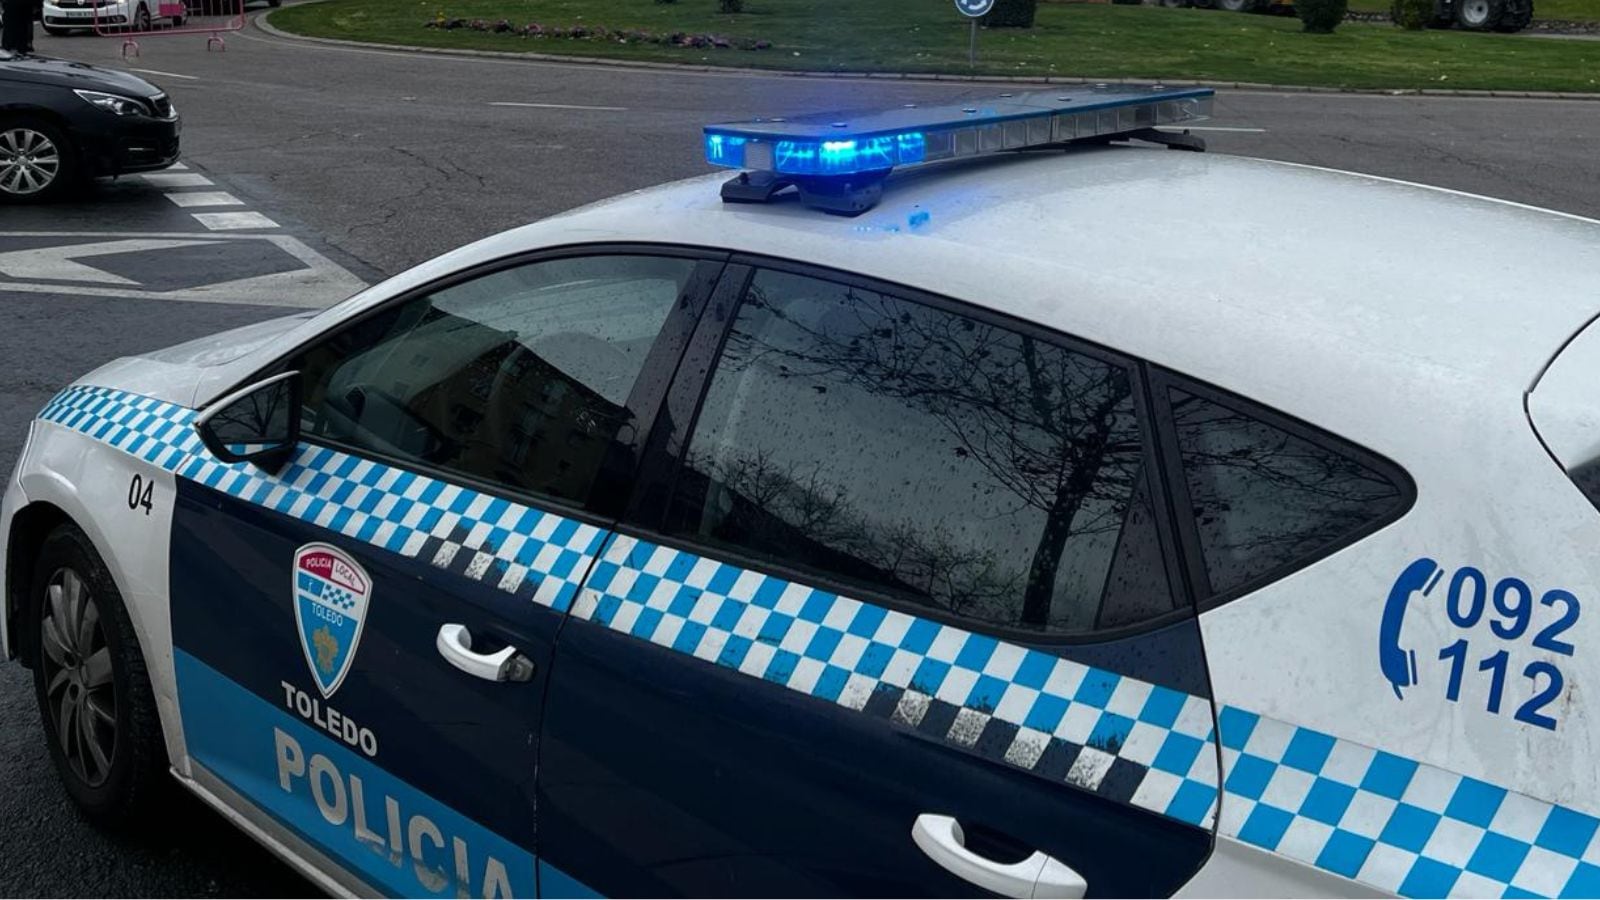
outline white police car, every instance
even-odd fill
[[[39,415],[3,505],[6,649],[34,668],[51,751],[78,805],[111,821],[139,812],[170,767],[176,778],[331,892],[419,895],[1352,895],[1578,895],[1600,894],[1597,635],[1600,423],[1591,389],[1600,363],[1600,223],[1451,192],[1289,164],[1119,146],[1004,154],[880,176],[886,168],[1000,150],[1130,137],[1194,145],[1192,137],[1150,129],[1203,116],[1210,92],[1108,88],[842,120],[768,121],[707,129],[708,158],[752,172],[644,191],[494,237],[425,264],[330,310],[110,364],[59,394]]]

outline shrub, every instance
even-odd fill
[[[720,13],[739,13],[743,11],[743,0],[718,0]]]
[[[1432,0],[1392,0],[1390,12],[1392,21],[1397,25],[1407,30],[1423,30],[1434,17],[1434,5]]]
[[[987,27],[1006,27],[1031,28],[1034,23],[1037,7],[1037,0],[996,0],[994,7],[983,17],[982,24]]]
[[[1295,0],[1295,10],[1302,22],[1303,30],[1308,33],[1331,34],[1344,18],[1348,7],[1348,0]]]

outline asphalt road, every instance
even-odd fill
[[[171,91],[185,117],[187,184],[131,178],[58,206],[0,210],[0,473],[11,470],[26,422],[61,384],[106,360],[327,301],[357,282],[392,273],[467,241],[596,199],[704,171],[697,130],[706,121],[986,95],[1003,89],[992,85],[762,77],[404,54],[285,41],[253,27],[229,38],[226,52],[206,52],[203,38],[148,38],[139,58],[123,62],[116,39],[40,37],[40,52],[136,69]],[[1213,151],[1269,157],[1414,180],[1600,218],[1600,178],[1595,178],[1593,148],[1600,140],[1600,102],[1228,92],[1220,97],[1208,137]],[[105,835],[79,823],[55,784],[37,723],[29,673],[14,664],[0,667],[0,895],[301,895],[312,889],[196,802],[176,797],[167,826],[133,835]],[[259,215],[215,229],[167,194],[227,192],[233,202],[221,210]],[[101,279],[84,283],[38,267],[40,259],[69,260],[92,244]],[[6,252],[30,251],[28,272],[6,275]],[[126,238],[142,245],[98,246]]]

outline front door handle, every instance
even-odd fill
[[[472,636],[464,625],[450,623],[441,626],[436,639],[436,647],[445,660],[459,670],[482,679],[499,682],[508,681],[525,682],[531,679],[534,667],[532,662],[509,645],[492,654],[480,654],[471,650]]]
[[[1086,881],[1070,867],[1039,851],[1018,863],[1004,864],[982,857],[966,848],[964,832],[953,817],[923,813],[917,817],[912,829],[913,840],[926,855],[941,867],[972,885],[1008,898],[1063,898],[1077,900],[1086,894]]]

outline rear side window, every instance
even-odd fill
[[[667,518],[669,530],[789,568],[808,571],[981,623],[1059,635],[1145,622],[1174,609],[1158,534],[1133,375],[1125,365],[1000,326],[897,297],[797,275],[759,272],[737,315],[692,434]]]
[[[1169,395],[1184,476],[1212,592],[1225,593],[1290,566],[1305,563],[1399,513],[1410,500],[1404,476],[1378,461],[1363,461],[1368,455],[1331,436],[1297,426],[1297,434],[1241,410],[1247,405],[1218,402],[1175,387]]]

